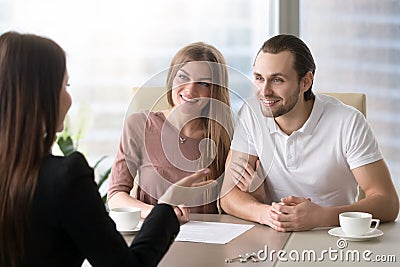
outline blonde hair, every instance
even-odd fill
[[[230,110],[230,101],[228,85],[228,73],[225,60],[221,52],[214,47],[203,42],[195,42],[184,47],[176,53],[171,62],[167,78],[167,99],[170,106],[174,106],[172,94],[173,81],[177,73],[186,63],[200,61],[209,63],[212,73],[212,82],[210,87],[211,93],[210,98],[217,101],[211,101],[203,110],[202,117],[205,133],[205,137],[215,141],[215,151],[209,146],[207,146],[205,157],[215,157],[209,167],[211,172],[207,179],[215,179],[219,177],[224,173],[225,161],[230,148],[231,139],[233,131],[233,127],[232,116]]]

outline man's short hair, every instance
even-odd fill
[[[257,55],[262,51],[264,53],[277,54],[281,52],[288,51],[293,54],[294,58],[294,68],[298,76],[298,83],[310,70],[314,76],[316,68],[316,66],[312,55],[310,50],[304,42],[296,36],[284,34],[282,34],[273,37],[266,41],[262,46],[258,52]],[[312,83],[310,87],[304,94],[304,99],[307,100],[313,99],[316,97],[312,91]]]

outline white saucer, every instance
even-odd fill
[[[378,237],[383,235],[383,233],[381,230],[377,229],[367,234],[359,236],[349,236],[345,234],[341,228],[342,227],[335,227],[337,228],[330,229],[328,232],[330,235],[338,237],[343,238],[350,241],[363,241]]]
[[[142,222],[138,222],[140,223],[137,225],[135,229],[118,229],[116,230],[122,234],[122,235],[126,235],[135,234],[140,231],[142,224]]]

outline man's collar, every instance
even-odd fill
[[[315,99],[311,113],[309,117],[305,123],[298,131],[308,135],[311,135],[316,127],[321,116],[322,116],[323,110],[323,104],[321,100],[316,96]]]
[[[308,135],[311,135],[316,127],[319,120],[322,115],[323,111],[323,104],[321,100],[316,95],[315,99],[311,113],[309,117],[301,128],[295,132],[301,132]],[[279,133],[283,133],[280,129],[278,125],[275,121],[274,118],[264,118],[267,119],[267,123],[269,131],[271,134],[281,132]]]

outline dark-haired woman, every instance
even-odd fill
[[[172,206],[165,204],[157,205],[147,219],[132,244],[128,246],[122,237],[116,230],[115,225],[106,212],[95,183],[93,170],[89,166],[82,154],[76,152],[67,157],[59,157],[49,154],[58,130],[62,130],[64,118],[71,104],[71,98],[66,89],[68,82],[65,53],[60,46],[50,39],[30,34],[21,34],[14,32],[8,32],[0,35],[0,266],[14,267],[19,266],[81,266],[85,258],[94,266],[156,266],[163,256],[179,230],[179,222]],[[187,178],[185,186],[191,186],[203,179],[207,172],[202,170]],[[184,203],[185,199],[173,200]],[[167,197],[163,202],[169,202]],[[169,192],[172,196],[177,194]]]

